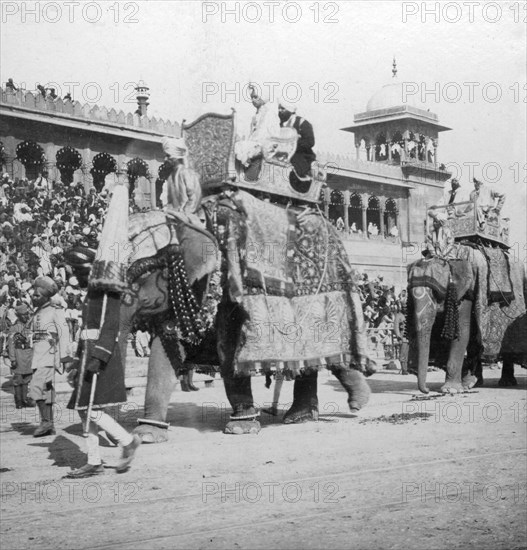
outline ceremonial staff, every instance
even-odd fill
[[[93,406],[95,393],[97,382],[98,377],[98,373],[93,373],[91,384],[90,394],[85,424],[84,437],[88,437],[89,431],[90,422],[90,418]],[[102,329],[106,313],[107,301],[107,295],[105,292],[103,299],[102,312],[99,333]],[[88,353],[88,348],[86,345],[83,351],[81,373],[83,373],[86,366]]]

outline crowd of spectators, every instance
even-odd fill
[[[83,296],[76,279],[72,274],[70,267],[64,263],[63,252],[76,244],[96,248],[102,226],[103,215],[107,204],[105,192],[98,194],[93,188],[87,194],[82,183],[63,184],[59,182],[49,182],[44,171],[35,180],[13,179],[7,174],[3,174],[0,184],[0,328],[3,332],[16,320],[15,307],[24,303],[31,307],[31,289],[34,278],[44,275],[52,277],[61,289],[54,300],[65,309],[73,337],[78,327]]]
[[[12,178],[6,173],[0,178],[0,349],[4,356],[7,350],[5,335],[10,325],[16,322],[15,308],[23,303],[32,308],[31,295],[32,283],[36,277],[44,275],[52,277],[60,289],[58,294],[53,298],[57,306],[64,307],[70,328],[72,341],[76,339],[84,294],[70,268],[64,261],[64,252],[75,245],[87,246],[96,249],[101,232],[104,215],[107,205],[107,191],[103,189],[99,194],[93,187],[87,193],[82,182],[73,182],[67,185],[57,181],[48,181],[47,174],[44,170],[33,180]],[[131,200],[131,211],[140,210]]]
[[[338,217],[337,219],[330,219],[331,222],[340,233],[344,233],[355,234],[359,236],[363,236],[363,231],[357,227],[356,221],[351,223],[347,231],[346,230],[345,223],[342,217]],[[368,238],[380,236],[380,231],[378,225],[375,223],[370,222],[366,231]],[[399,237],[399,231],[397,225],[393,224],[389,230],[386,226],[383,233],[385,238],[391,237],[395,238]]]
[[[382,275],[370,280],[367,274],[363,274],[359,287],[364,315],[371,345],[375,348],[381,347],[381,352],[387,357],[396,357],[398,349],[404,337],[404,326],[406,310],[407,292],[405,288],[396,294],[395,287],[385,284]]]

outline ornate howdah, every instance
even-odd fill
[[[326,182],[327,172],[321,164],[314,162],[311,171],[312,179],[300,188],[294,188],[290,182],[291,164],[283,160],[261,158],[249,168],[245,168],[234,156],[235,136],[235,110],[229,116],[212,113],[204,114],[188,125],[183,120],[182,133],[189,150],[189,165],[199,173],[204,195],[214,194],[227,185],[255,192],[266,193],[276,197],[288,197],[302,201],[315,203],[319,201],[321,191]]]
[[[212,113],[204,114],[190,124],[182,123],[182,133],[189,150],[189,159],[190,165],[200,176],[201,183],[204,189],[222,184],[234,175],[234,157],[233,153],[234,139],[234,111],[229,115],[223,115]]]
[[[435,205],[430,208],[436,212],[443,212],[448,216],[447,225],[451,230],[455,239],[459,240],[474,237],[480,237],[487,240],[508,248],[509,246],[509,218],[499,218],[494,214],[488,216],[482,226],[478,225],[476,206],[475,202],[471,201],[450,204],[448,205]],[[430,230],[431,220],[430,216],[427,216],[427,234]]]

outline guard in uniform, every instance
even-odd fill
[[[25,407],[35,407],[34,403],[28,399],[28,385],[31,380],[33,372],[32,367],[31,330],[29,326],[30,310],[27,304],[21,304],[15,308],[17,318],[17,322],[9,328],[8,339],[8,352],[11,365],[11,371],[13,375],[13,380],[15,403],[17,409]]]
[[[66,474],[67,478],[81,478],[104,474],[104,469],[99,451],[98,432],[102,428],[121,448],[121,459],[116,468],[118,474],[127,471],[142,440],[136,435],[132,435],[104,411],[105,407],[126,403],[126,392],[124,374],[124,363],[118,342],[120,315],[120,294],[127,287],[126,274],[126,259],[124,253],[128,233],[128,191],[124,185],[115,185],[99,247],[97,252],[83,247],[76,247],[65,253],[65,259],[72,267],[81,287],[88,289],[83,308],[77,368],[70,371],[69,379],[76,386],[67,408],[77,410],[84,424],[88,423],[87,444],[87,464]],[[115,245],[123,254],[114,261]]]
[[[50,299],[58,292],[58,287],[51,277],[44,276],[36,278],[33,284],[33,295],[32,300],[36,309],[30,324],[33,341],[33,354],[31,367],[34,372],[29,388],[28,397],[35,401],[39,409],[41,422],[34,433],[34,437],[41,437],[55,434],[53,419],[53,405],[55,401],[55,369],[59,370],[72,361],[70,334],[64,311],[51,305]]]

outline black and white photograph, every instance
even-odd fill
[[[0,0],[0,537],[2,550],[274,550],[518,550],[527,548],[527,1],[306,0],[292,1],[104,0]]]

